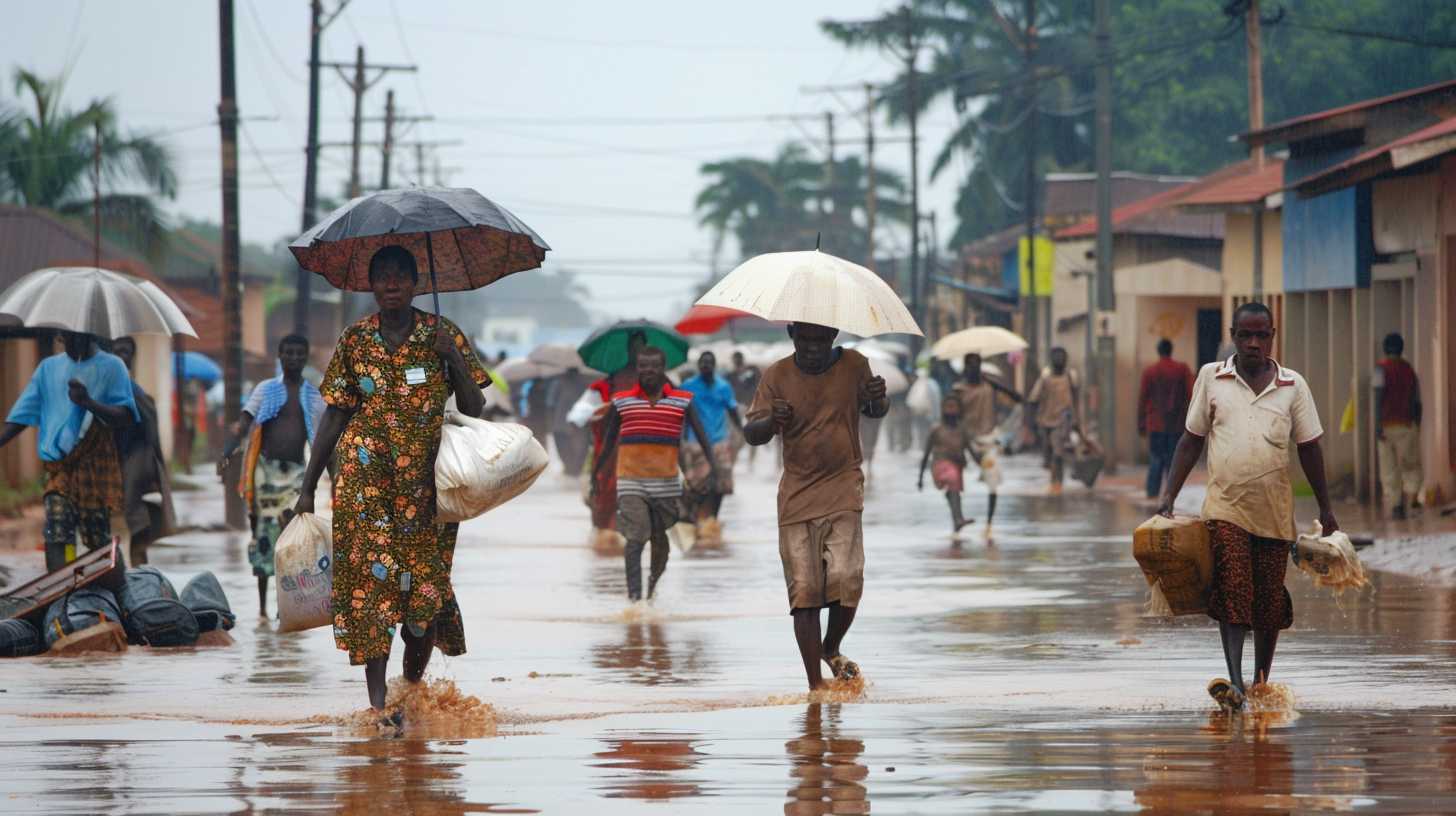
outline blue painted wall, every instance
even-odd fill
[[[1013,246],[1002,255],[1002,287],[1006,290],[1012,300],[1019,301],[1020,287],[1020,274],[1019,251],[1018,246]]]
[[[1312,198],[1304,198],[1291,191],[1285,193],[1282,217],[1284,289],[1288,292],[1300,292],[1369,287],[1373,245],[1370,186],[1367,182]],[[1284,171],[1285,187],[1305,177],[1334,165],[1353,155],[1354,148],[1287,160]]]

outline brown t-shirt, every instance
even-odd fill
[[[748,414],[749,421],[770,417],[774,399],[786,400],[794,410],[793,420],[782,436],[784,451],[784,472],[780,483],[778,505],[780,526],[804,522],[840,512],[863,510],[864,483],[859,426],[860,413],[859,390],[872,376],[867,359],[855,350],[841,349],[840,356],[824,373],[813,375],[802,372],[791,355],[765,370]]]
[[[962,423],[952,426],[938,423],[930,430],[930,444],[933,461],[943,460],[950,461],[962,467],[966,465],[965,449],[966,445],[965,429]]]
[[[1069,368],[1061,375],[1052,374],[1048,368],[1037,381],[1028,397],[1028,401],[1038,404],[1036,422],[1042,428],[1057,428],[1066,416],[1074,411],[1074,390],[1077,386],[1076,376]]]
[[[991,384],[983,379],[975,385],[965,381],[955,384],[953,391],[961,406],[960,429],[974,437],[992,433],[996,427],[995,403],[996,393]]]

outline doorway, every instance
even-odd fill
[[[1217,308],[1197,309],[1197,366],[1195,370],[1210,362],[1217,360],[1219,348],[1223,336],[1222,321],[1222,310]]]

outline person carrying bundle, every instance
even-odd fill
[[[1159,513],[1169,518],[1185,481],[1207,447],[1209,479],[1202,515],[1208,531],[1214,566],[1206,611],[1218,622],[1229,678],[1212,680],[1207,690],[1223,708],[1232,712],[1242,709],[1247,691],[1242,672],[1243,645],[1250,629],[1255,633],[1255,683],[1268,683],[1279,632],[1293,625],[1292,600],[1283,585],[1291,544],[1296,539],[1292,489],[1288,475],[1289,447],[1293,444],[1319,507],[1320,521],[1326,535],[1339,529],[1327,491],[1321,440],[1323,432],[1310,389],[1302,376],[1269,357],[1275,335],[1272,314],[1264,304],[1250,301],[1234,311],[1232,330],[1235,353],[1226,360],[1205,365],[1197,377],[1187,415],[1185,431],[1174,453],[1171,473],[1159,503]]]

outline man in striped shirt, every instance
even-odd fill
[[[647,596],[650,600],[670,556],[666,531],[682,518],[683,487],[679,465],[679,449],[685,425],[691,428],[709,463],[714,462],[708,437],[692,403],[692,394],[669,386],[666,376],[666,358],[661,349],[648,346],[638,352],[636,366],[639,381],[634,388],[614,394],[606,418],[602,453],[595,462],[598,471],[616,454],[617,494],[617,531],[626,539],[625,552],[626,579],[629,600],[641,600],[641,554],[647,542],[651,541],[651,562]],[[718,468],[711,464],[710,484],[717,482]],[[600,483],[595,472],[592,485]]]

